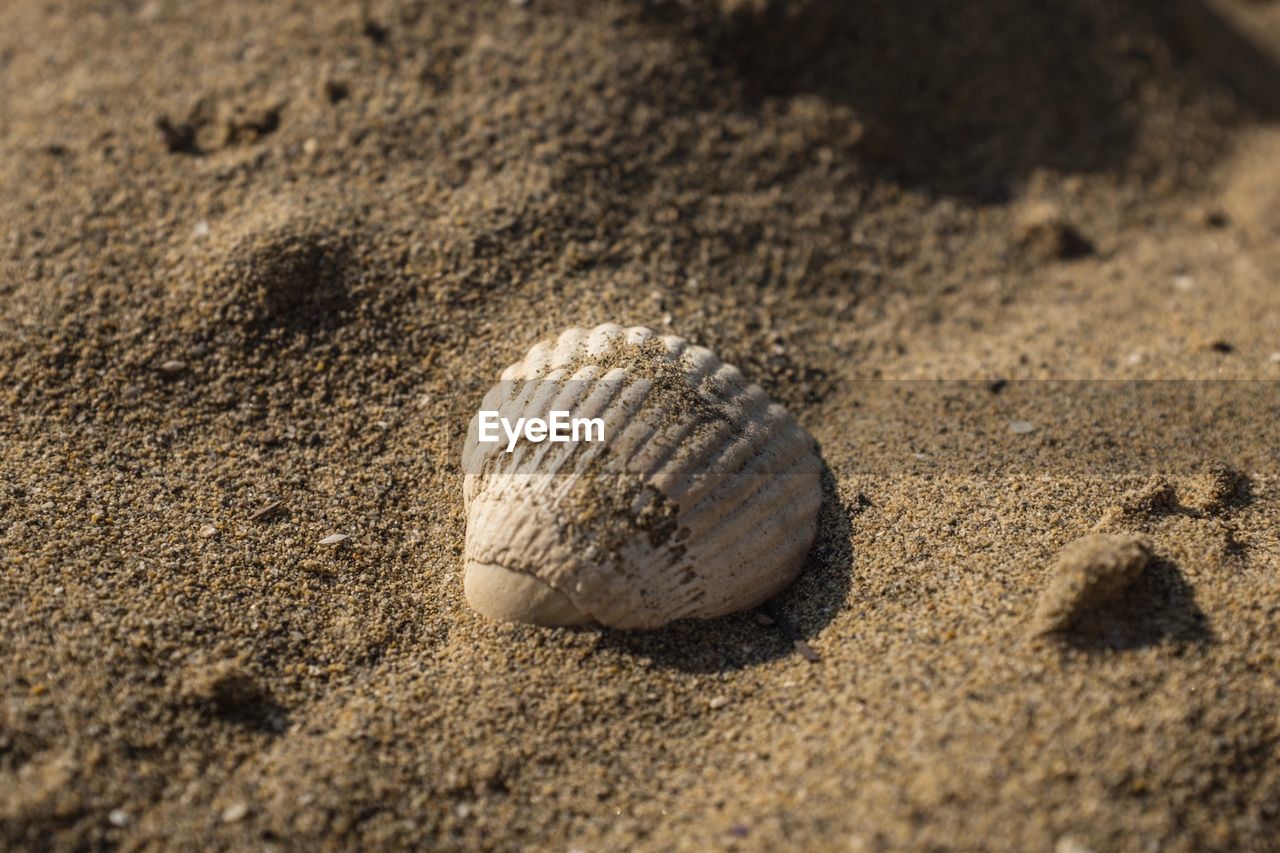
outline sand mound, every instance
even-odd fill
[[[351,280],[359,275],[357,224],[340,212],[322,216],[295,211],[256,214],[238,232],[220,240],[200,282],[201,313],[221,313],[228,322],[256,325],[290,325],[309,329],[335,325],[351,305]]]
[[[1151,557],[1151,544],[1143,538],[1111,534],[1096,534],[1073,541],[1063,549],[1052,569],[1052,579],[1040,597],[1033,621],[1035,633],[1044,634],[1068,630],[1098,607],[1111,602],[1133,584],[1146,567]]]

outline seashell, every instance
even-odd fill
[[[604,421],[604,441],[536,442],[521,438],[509,453],[506,440],[479,442],[479,415],[473,417],[463,455],[467,523],[464,588],[470,606],[494,619],[549,625],[601,624],[622,629],[653,629],[679,619],[707,619],[756,606],[787,587],[798,574],[815,537],[822,492],[816,443],[788,412],[710,351],[673,336],[609,324],[590,329],[574,328],[534,346],[488,393],[481,407],[515,423],[517,417],[545,417],[554,409]]]

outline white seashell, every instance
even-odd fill
[[[465,592],[471,607],[491,618],[548,625],[598,623],[617,628],[655,628],[682,618],[711,618],[758,605],[788,586],[798,574],[815,537],[821,493],[819,460],[814,441],[783,408],[707,349],[645,329],[605,325],[592,329],[574,328],[534,346],[523,360],[509,367],[481,406],[510,420],[568,410],[573,417],[600,417],[605,423],[605,441],[561,443],[520,441],[509,454],[506,441],[479,442],[477,417],[472,420],[463,455],[467,517]]]

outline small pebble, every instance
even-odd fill
[[[1280,352],[1274,352],[1269,355],[1269,362],[1274,363],[1280,364]]]
[[[192,232],[192,236],[198,239],[208,236],[211,230],[208,222],[204,220],[200,220],[194,225]]]
[[[1174,287],[1180,291],[1185,292],[1189,292],[1195,289],[1195,281],[1190,275],[1179,275],[1174,278]]]
[[[213,525],[207,524],[198,529],[198,536],[202,538],[210,538],[217,535],[218,529]]]
[[[810,646],[803,640],[798,639],[793,641],[793,647],[796,652],[807,661],[811,663],[817,663],[821,661],[821,656]]]
[[[1091,849],[1086,846],[1071,836],[1062,836],[1056,843],[1054,849],[1054,853],[1092,853]]]
[[[1020,420],[1010,421],[1009,427],[1011,432],[1015,434],[1028,434],[1034,432],[1036,428],[1034,424],[1028,421]]]
[[[721,695],[712,698],[708,703],[708,707],[712,710],[718,710],[728,705],[730,701],[727,697]]]
[[[188,365],[184,362],[179,360],[169,360],[160,365],[160,371],[167,376],[176,376],[186,371]]]
[[[222,813],[221,818],[224,823],[233,823],[241,820],[247,815],[249,810],[247,804],[243,802],[236,802],[226,808]]]
[[[338,533],[327,536],[318,542],[321,545],[331,545],[340,543],[348,539],[349,535]]]
[[[120,827],[124,827],[129,823],[130,817],[128,813],[122,809],[117,808],[109,812],[108,816],[108,820],[113,826]]]
[[[159,19],[163,13],[163,9],[160,3],[154,1],[147,3],[140,8],[137,13],[138,19],[145,23],[153,22]]]

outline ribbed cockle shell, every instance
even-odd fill
[[[463,455],[467,517],[465,591],[470,606],[490,618],[548,625],[598,623],[617,628],[652,629],[683,618],[711,618],[758,605],[788,586],[798,574],[814,539],[821,500],[820,463],[813,440],[782,407],[707,349],[644,329],[605,325],[590,329],[573,328],[536,346],[506,371],[480,407],[510,420],[568,410],[574,418],[601,418],[605,440],[555,443],[519,440],[510,453],[505,435],[497,442],[479,442],[479,416],[473,418]]]

